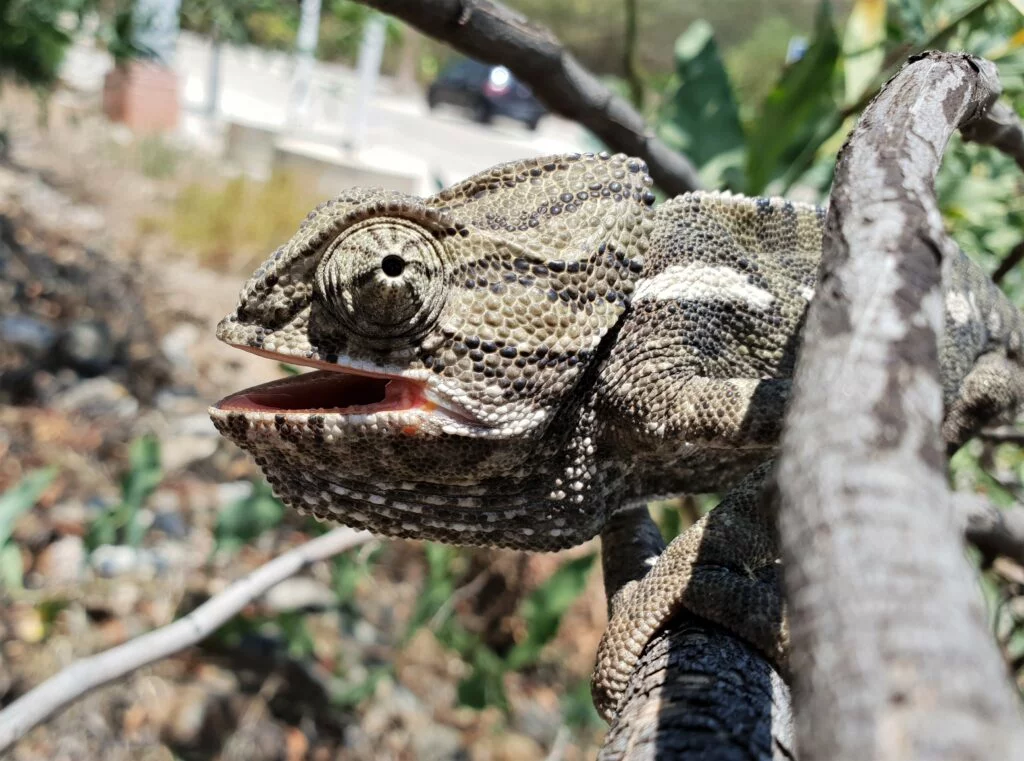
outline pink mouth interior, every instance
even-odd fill
[[[316,371],[246,389],[222,400],[217,406],[220,410],[254,412],[320,412],[340,414],[366,414],[426,407],[428,403],[419,384],[402,378],[374,377],[334,371]]]

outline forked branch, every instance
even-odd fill
[[[993,64],[962,54],[930,53],[912,59],[869,106],[839,156],[826,225],[821,277],[810,311],[779,463],[780,532],[790,617],[797,741],[802,761],[861,759],[1011,759],[1023,752],[1024,732],[1003,664],[985,624],[976,584],[962,550],[960,528],[947,487],[940,425],[944,414],[937,341],[943,330],[942,261],[958,255],[956,245],[945,234],[934,194],[934,176],[951,133],[989,114],[1000,89]]]

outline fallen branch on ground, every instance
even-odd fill
[[[294,575],[315,562],[329,558],[370,541],[371,533],[341,527],[288,551],[237,581],[181,619],[102,653],[77,661],[33,689],[0,712],[0,755],[33,728],[93,690],[203,640],[237,614],[248,604],[282,581]]]

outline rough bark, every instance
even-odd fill
[[[611,148],[644,159],[656,184],[670,196],[698,189],[701,184],[694,166],[685,156],[671,149],[656,136],[640,114],[624,99],[606,88],[596,76],[578,62],[549,30],[533,23],[521,15],[492,0],[359,0],[364,4],[396,17],[467,55],[482,61],[506,66],[553,112],[571,118],[586,127]]]
[[[955,244],[945,235],[934,195],[933,179],[950,133],[988,110],[999,91],[994,66],[966,55],[934,53],[913,58],[867,109],[840,156],[830,202],[820,282],[810,310],[777,476],[782,500],[779,524],[790,616],[797,745],[802,761],[871,759],[972,759],[992,761],[1022,757],[1024,741],[1016,700],[984,619],[981,599],[963,552],[960,528],[948,493],[940,425],[943,411],[937,342],[942,326],[941,264],[955,253]]]
[[[701,759],[707,761],[781,761],[794,758],[789,689],[760,653],[725,631],[684,613],[647,645],[627,692],[623,708],[609,732],[598,757],[599,761],[664,761],[668,759]]]
[[[697,758],[718,761],[780,761],[793,758],[792,724],[789,689],[763,655],[725,630],[683,612],[647,645],[628,687],[623,708],[614,721],[599,756],[599,761],[635,761]],[[602,534],[602,559],[607,599],[611,600],[626,584],[642,577],[665,546],[659,532],[645,509],[617,513]]]

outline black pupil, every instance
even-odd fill
[[[392,277],[397,277],[401,275],[404,270],[406,263],[402,257],[397,255],[392,254],[385,257],[381,263],[381,268],[385,275]]]

